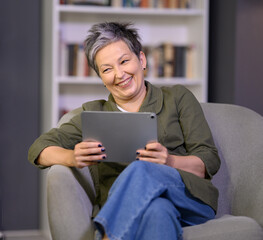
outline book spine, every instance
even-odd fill
[[[68,62],[69,56],[68,47],[66,43],[62,42],[61,41],[60,48],[60,56],[59,63],[60,69],[59,74],[62,76],[67,76],[68,74]]]
[[[112,0],[111,5],[113,7],[122,7],[122,0]]]
[[[85,59],[86,57],[84,51],[83,45],[80,44],[78,47],[77,58],[77,70],[76,75],[79,77],[84,77],[86,73],[85,68]]]
[[[68,74],[66,75],[71,76],[75,75],[73,74],[74,70],[74,44],[69,44],[68,47]]]
[[[184,46],[177,46],[176,49],[175,60],[176,64],[175,71],[175,77],[185,77],[185,69],[186,61],[185,63],[186,57],[185,58],[186,51],[186,47]]]
[[[164,67],[163,76],[166,78],[170,78],[174,76],[174,46],[170,43],[165,43],[163,46],[163,66],[164,64],[163,69]]]
[[[140,5],[138,5],[142,8],[149,8],[150,6],[149,5],[149,1],[151,0],[141,0],[140,3]]]

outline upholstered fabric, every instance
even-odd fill
[[[223,217],[209,221],[204,224],[199,225],[190,227],[184,227],[184,240],[262,240],[263,235],[261,226],[253,219],[251,218],[240,216],[224,215]]]
[[[91,219],[93,207],[91,203],[95,201],[95,192],[91,177],[88,168],[79,169],[66,167],[59,165],[53,165],[48,173],[47,182],[47,193],[48,197],[47,201],[49,222],[52,239],[57,240],[85,240],[93,239],[94,231]]]
[[[248,240],[258,240],[263,239],[263,179],[262,175],[263,163],[263,117],[251,110],[240,106],[223,104],[201,103],[202,107],[209,125],[212,131],[215,143],[218,148],[222,163],[220,170],[214,177],[213,182],[219,189],[219,206],[216,218],[204,224],[191,227],[184,228],[184,240]],[[88,168],[81,169],[69,168],[56,165],[49,170],[48,177],[48,210],[50,226],[53,239],[59,240],[60,239],[93,239],[93,226],[91,221],[92,207],[92,203],[94,200],[94,187],[89,172]],[[60,122],[68,121],[79,109],[65,116]]]
[[[62,124],[69,121],[72,117],[76,115],[82,111],[82,108],[80,107],[78,108],[77,108],[73,110],[62,116],[57,125],[57,127],[61,126]]]
[[[246,108],[234,105],[204,103],[202,106],[207,120],[210,126],[221,160],[221,167],[219,171],[214,177],[213,182],[218,188],[220,193],[219,202],[219,206],[217,216],[219,217],[225,214],[231,214],[239,216],[243,215],[254,218],[263,227],[263,177],[262,173],[263,165],[263,117],[251,110]]]

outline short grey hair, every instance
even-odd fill
[[[93,68],[99,76],[99,70],[97,66],[95,61],[95,57],[98,51],[111,43],[116,42],[120,40],[124,41],[132,52],[139,58],[142,47],[140,40],[141,40],[139,35],[137,29],[133,28],[133,25],[130,23],[106,22],[104,23],[94,24],[91,28],[88,33],[89,33],[84,43],[84,48],[85,52],[88,62],[89,66]]]

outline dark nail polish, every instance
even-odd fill
[[[101,143],[100,145],[99,143],[98,147],[102,147]]]
[[[136,158],[136,160],[139,160],[139,158]]]
[[[137,152],[135,153],[138,155],[141,153]]]
[[[102,148],[101,151],[104,152],[105,150],[105,148]]]
[[[106,156],[102,156],[103,159],[106,159]]]

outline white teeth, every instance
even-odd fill
[[[119,84],[119,86],[123,86],[127,84],[128,84],[128,82],[132,79],[130,78],[125,81]]]

